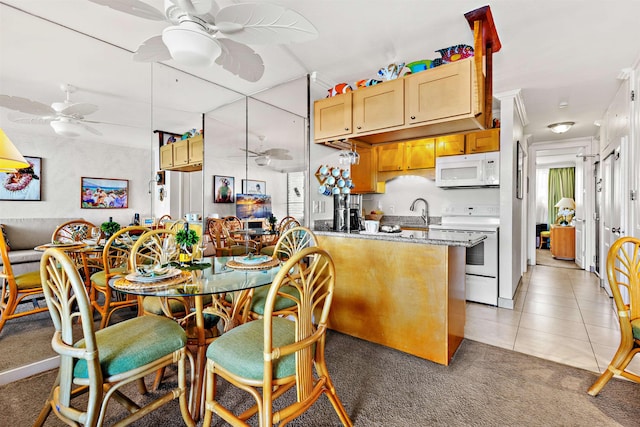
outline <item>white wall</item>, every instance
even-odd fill
[[[7,127],[5,131],[20,152],[25,156],[42,157],[41,190],[41,201],[0,201],[0,218],[65,218],[74,217],[83,218],[97,224],[104,222],[110,216],[122,225],[130,224],[135,213],[139,213],[143,218],[151,214],[151,204],[149,189],[151,150],[127,148],[111,145],[106,141],[102,143],[88,143],[81,138],[65,138],[54,135],[47,137],[30,133],[17,127]],[[113,178],[129,180],[129,188],[128,209],[80,209],[81,177]]]

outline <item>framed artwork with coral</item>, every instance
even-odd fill
[[[128,208],[128,180],[122,179],[94,178],[85,177],[81,177],[81,208],[92,209],[105,209]]]
[[[41,201],[42,175],[42,158],[36,157],[24,156],[25,160],[29,163],[29,167],[20,169],[14,172],[0,173],[0,200],[23,201]]]

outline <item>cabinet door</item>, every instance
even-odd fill
[[[404,83],[401,78],[368,87],[360,88],[352,93],[353,103],[353,121],[355,133],[365,132],[397,126],[404,125]]]
[[[372,193],[376,191],[377,172],[376,163],[375,149],[368,147],[358,147],[357,151],[360,156],[360,162],[351,166],[351,178],[355,187],[352,191],[353,194],[359,194]]]
[[[397,171],[403,169],[404,159],[404,148],[403,143],[397,143],[393,144],[388,144],[377,147],[378,162],[378,166],[377,170],[380,172]]]
[[[436,67],[425,72],[413,74],[404,78],[406,102],[406,123],[411,124],[445,119],[451,117],[470,114],[472,110],[472,58]]]
[[[436,138],[436,155],[439,156],[457,155],[465,153],[465,134],[457,134],[455,135],[449,135]]]
[[[347,93],[316,101],[314,104],[314,139],[318,140],[348,135],[352,133],[352,93]]]
[[[435,168],[435,138],[427,138],[418,140],[405,142],[405,169],[410,170],[418,169]]]
[[[203,160],[203,136],[197,136],[189,139],[189,164],[202,164]]]
[[[174,158],[173,166],[176,167],[187,165],[189,161],[189,156],[188,149],[189,145],[187,140],[182,140],[176,142],[172,144],[173,148],[173,160]]]
[[[167,144],[160,147],[160,169],[169,169],[173,167],[173,144]]]
[[[499,151],[500,142],[499,139],[499,133],[500,129],[496,128],[497,129],[489,129],[484,131],[474,132],[466,135],[466,153],[470,154],[497,151]]]

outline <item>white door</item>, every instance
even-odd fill
[[[575,175],[575,190],[574,194],[575,208],[575,219],[574,223],[575,227],[575,262],[581,269],[585,269],[585,208],[584,203],[585,187],[584,185],[585,181],[584,176],[586,168],[584,166],[585,162],[582,160],[587,158],[583,157],[576,160]]]
[[[602,172],[603,182],[603,215],[602,219],[603,227],[603,248],[601,260],[601,270],[603,273],[603,286],[607,293],[612,296],[606,275],[606,261],[607,255],[611,246],[620,236],[624,235],[622,211],[623,197],[622,163],[620,153],[620,147],[604,159]]]

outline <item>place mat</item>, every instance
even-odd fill
[[[48,243],[38,246],[38,248],[71,248],[69,247],[77,248],[86,246],[86,244],[82,242],[60,242],[56,243]]]
[[[131,282],[138,282],[147,283],[161,281],[167,279],[169,279],[181,274],[181,270],[177,269],[171,269],[165,273],[161,274],[155,274],[151,272],[145,275],[141,275],[137,273],[131,273],[125,276],[126,279]]]
[[[271,258],[263,263],[257,264],[246,264],[239,262],[235,260],[231,260],[227,261],[226,266],[233,269],[238,270],[262,270],[269,269],[275,267],[280,264],[278,259]]]
[[[180,275],[170,278],[153,282],[132,282],[123,277],[117,278],[113,283],[113,287],[125,291],[129,290],[132,291],[150,289],[157,289],[177,285],[183,283],[191,278],[191,274],[187,272],[181,272]]]

